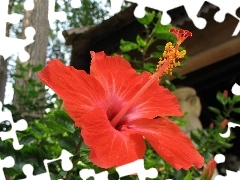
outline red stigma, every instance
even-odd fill
[[[190,31],[181,29],[177,30],[179,29],[172,29],[174,28],[170,29],[170,32],[174,34],[175,35],[177,39],[179,44],[181,44],[187,37],[192,36],[192,33]]]

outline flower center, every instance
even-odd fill
[[[113,127],[116,127],[119,122],[121,119],[127,112],[132,106],[137,99],[140,98],[143,93],[148,89],[150,85],[156,81],[158,81],[164,72],[165,73],[172,75],[172,69],[175,67],[180,66],[180,62],[175,60],[182,58],[183,58],[186,53],[186,51],[185,50],[181,51],[177,51],[180,45],[188,36],[192,36],[192,33],[186,30],[181,30],[183,29],[178,30],[174,29],[170,29],[170,32],[174,34],[177,39],[177,43],[174,47],[171,42],[168,42],[165,47],[165,50],[163,54],[163,58],[164,59],[160,58],[156,71],[150,78],[147,82],[135,95],[124,107],[112,120],[111,123]]]

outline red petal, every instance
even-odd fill
[[[91,74],[98,79],[98,80],[106,90],[108,93],[109,105],[108,112],[108,116],[110,120],[132,99],[139,90],[139,89],[145,85],[151,75],[151,74],[146,72],[141,74],[137,74],[130,64],[120,56],[106,56],[103,52],[97,53],[91,52],[92,59],[91,66]],[[178,104],[178,101],[176,97],[166,89],[160,86],[157,81],[151,85],[129,110],[125,115],[125,119],[130,119],[130,120],[142,118],[153,118],[157,116],[172,116],[183,115]]]
[[[82,117],[85,122],[82,128],[81,132],[85,143],[90,147],[91,151],[91,155],[90,157],[92,162],[100,167],[104,168],[108,168],[123,165],[129,163],[138,159],[143,158],[145,150],[145,143],[141,135],[133,134],[129,134],[124,131],[119,131],[113,128],[108,119],[104,110],[99,108],[87,113]]]
[[[182,168],[186,170],[193,166],[197,166],[195,167],[201,168],[204,162],[203,158],[198,152],[195,148],[191,141],[180,129],[176,124],[166,118],[163,118],[155,120],[145,119],[141,119],[129,122],[124,127],[133,133],[138,133],[142,135],[147,139],[158,154],[171,165],[176,169],[180,169]]]
[[[110,162],[103,160],[105,159],[100,158],[100,159],[97,157],[95,152],[93,148],[91,148],[90,155],[89,154],[90,159],[93,163],[99,167],[103,168],[107,168],[106,169],[113,166],[112,163],[113,162],[108,161]]]
[[[92,59],[91,64],[91,70],[90,74],[94,76],[102,85],[105,89],[108,94],[109,103],[108,106],[108,118],[111,120],[128,102],[136,93],[136,92],[141,86],[142,82],[142,78],[136,79],[137,75],[135,70],[131,67],[130,63],[125,60],[120,56],[106,56],[103,52],[97,53],[91,52]]]
[[[78,121],[81,116],[88,111],[97,107],[107,108],[107,101],[104,90],[97,80],[81,70],[77,70],[70,66],[66,66],[59,60],[50,60],[47,65],[38,75],[42,82],[46,85],[50,87],[64,102],[66,110],[75,121]],[[79,125],[81,125],[81,122],[75,122]]]
[[[129,119],[135,116],[136,116],[134,119],[146,118],[151,119],[156,117],[157,116],[182,116],[183,114],[180,109],[179,103],[178,100],[174,94],[173,94],[167,89],[162,86],[161,87],[157,81],[150,86],[140,98],[136,101],[134,105],[128,113],[127,116],[130,117],[126,119]],[[143,79],[142,87],[149,79],[150,73],[143,73],[140,75]]]

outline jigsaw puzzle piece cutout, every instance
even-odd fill
[[[96,175],[95,170],[91,169],[82,169],[81,171],[80,169],[79,175],[83,180],[87,180],[88,178],[93,177],[94,179],[95,180],[108,180],[108,173],[109,172],[105,171],[102,172],[97,174]]]
[[[59,158],[60,160],[61,158],[61,166],[64,171],[68,171],[72,169],[73,167],[72,160],[71,162],[70,157],[73,157],[73,154],[69,153],[69,152],[63,149],[61,154]]]
[[[32,165],[30,164],[25,164],[22,169],[24,174],[26,175],[26,178],[20,180],[51,180],[50,176],[49,167],[48,169],[48,164],[56,161],[61,160],[61,166],[64,171],[68,171],[72,169],[73,167],[72,161],[70,159],[73,155],[64,149],[63,149],[60,156],[58,158],[54,159],[49,159],[51,160],[45,159],[44,162],[43,160],[46,171],[46,172],[41,174],[35,175],[33,175],[33,171],[34,169]]]
[[[223,138],[228,138],[230,135],[231,131],[230,130],[231,128],[240,127],[240,124],[235,123],[231,122],[228,122],[228,128],[226,132],[224,133],[220,133],[220,136]]]
[[[240,6],[236,11],[236,15],[239,19],[240,17]]]
[[[24,8],[25,10],[30,11],[34,9],[34,1],[32,0],[25,0],[24,4]]]
[[[143,0],[126,0],[126,1],[137,4],[137,6],[135,9],[134,14],[137,18],[141,18],[145,16],[145,8],[147,7],[152,9],[161,11],[162,13],[162,18],[161,23],[164,25],[166,25],[170,23],[171,22],[171,18],[167,13],[167,11],[178,7],[182,6],[183,3],[181,2],[184,0],[178,0],[160,1],[156,2],[156,0],[147,0],[149,1]]]
[[[9,58],[12,54],[18,53],[19,55],[19,59],[24,62],[28,60],[29,60],[30,56],[29,55],[25,50],[24,48],[35,41],[33,39],[35,32],[34,28],[30,27],[29,27],[25,29],[25,33],[26,39],[22,39],[12,38],[6,37],[6,23],[8,22],[12,24],[14,24],[19,23],[21,18],[23,18],[23,15],[17,14],[8,14],[8,8],[9,0],[1,0],[0,3],[0,42],[5,42],[0,44],[0,55],[2,55],[5,59]]]
[[[119,178],[130,175],[137,174],[139,179],[140,180],[144,180],[147,178],[156,178],[158,174],[157,170],[155,168],[151,168],[147,170],[144,167],[144,161],[142,158],[131,163],[117,167],[116,170],[118,172],[119,176]],[[96,174],[94,169],[81,169],[79,173],[80,177],[84,180],[87,180],[87,178],[92,177],[96,180],[108,180],[108,172],[106,171]]]
[[[0,133],[0,137],[2,141],[9,139],[13,139],[13,148],[16,150],[22,149],[23,145],[20,145],[17,136],[16,131],[23,131],[27,129],[28,125],[26,121],[27,120],[22,119],[16,122],[16,123],[13,121],[11,112],[3,112],[2,109],[2,104],[0,101],[0,123],[7,120],[8,121],[9,121],[12,127],[10,131],[4,132],[1,131]]]
[[[226,1],[222,2],[224,1],[209,0],[204,2],[208,4],[207,9],[212,8],[216,9],[216,11],[214,15],[213,14],[213,19],[218,23],[225,23],[223,22],[227,19],[228,22],[229,18],[230,17],[231,17],[235,19],[237,23],[236,22],[236,27],[233,31],[232,36],[235,36],[239,34],[240,30],[240,19],[238,15],[237,16],[237,11],[239,8],[240,4],[240,0],[239,2],[239,6],[237,7],[235,7],[229,6],[229,2]],[[209,11],[205,12],[206,13]],[[226,5],[226,9],[225,7]]]
[[[58,158],[54,159],[49,159],[51,160],[45,159],[44,162],[45,168],[49,169],[48,168],[48,164],[56,161],[61,160],[61,166],[64,171],[68,171],[72,169],[73,167],[72,160],[71,162],[70,157],[73,157],[73,154],[69,153],[67,150],[63,149],[60,156]]]
[[[6,23],[8,22],[12,24],[15,24],[20,22],[20,20],[23,16],[19,14],[8,14],[8,8],[9,0],[1,0],[0,3],[0,37],[1,37],[5,36],[6,28]]]
[[[217,22],[221,22],[220,23],[224,21],[225,19],[226,14],[230,14],[236,18],[239,18],[236,14],[237,9],[240,7],[240,1],[238,0],[233,1],[221,0],[209,0],[206,2],[208,2],[218,7],[219,7],[220,10],[215,14],[214,18]]]
[[[80,0],[71,0],[71,4],[70,2],[72,8],[80,8],[82,4]]]
[[[213,179],[216,180],[235,180],[240,179],[240,171],[234,172],[235,171],[226,170],[226,176],[218,175]]]
[[[239,21],[234,31],[232,36],[237,36],[239,34],[240,30],[240,6],[236,11],[236,16],[238,17]]]
[[[1,55],[6,59],[15,53],[18,53],[19,57],[19,60],[20,58],[21,62],[25,62],[29,60],[30,56],[25,50],[25,47],[34,42],[34,40],[33,38],[35,34],[36,33],[34,28],[32,27],[27,27],[24,32],[26,37],[26,39],[20,39],[5,37],[0,38],[0,41],[6,43],[1,43],[0,46],[0,55]],[[14,45],[14,49],[13,47]]]
[[[15,162],[13,158],[14,157],[9,156],[7,157],[2,160],[0,158],[0,179],[2,180],[6,180],[4,173],[3,168],[9,168],[14,166]]]
[[[139,179],[140,180],[145,180],[147,178],[156,178],[158,176],[158,172],[157,172],[156,168],[151,168],[147,170],[145,169],[144,165],[144,161],[142,158],[131,163],[121,166],[117,167],[116,169],[117,173],[118,171],[119,177],[123,177],[128,175],[137,174]]]
[[[236,179],[240,179],[240,171],[234,172],[235,171],[226,170],[226,176],[218,175],[213,179],[216,180],[229,180]],[[225,156],[222,154],[217,154],[216,156],[215,154],[214,160],[215,160],[217,164],[222,163],[226,162],[225,161]]]
[[[33,175],[33,171],[34,169],[32,165],[30,164],[25,164],[22,169],[23,173],[27,176],[26,177],[25,179],[19,179],[22,180],[51,180],[50,175],[48,170],[48,168],[46,172],[38,175]]]
[[[199,12],[202,7],[204,3],[204,1],[200,1],[184,0],[182,2],[184,6],[188,16],[193,22],[194,25],[199,29],[204,29],[206,26],[207,22],[204,18],[198,17]]]
[[[231,92],[235,95],[240,96],[240,84],[239,86],[236,82],[232,87]]]
[[[227,14],[229,14],[236,18],[239,22],[236,27],[232,35],[233,36],[235,36],[239,34],[240,30],[240,18],[237,14],[237,10],[238,10],[240,6],[240,2],[239,0],[233,1],[231,1],[231,5],[229,1],[225,0],[209,0],[206,2],[208,2],[218,7],[219,7],[220,10],[217,12],[216,13],[214,16],[215,21],[220,23],[224,21],[226,17]]]
[[[110,0],[111,7],[110,14],[114,14],[120,12],[122,4],[123,4],[124,0]]]
[[[50,26],[52,25],[52,23],[56,20],[60,20],[58,21],[63,22],[67,20],[67,13],[64,11],[62,11],[56,12],[55,9],[56,0],[49,0],[49,6],[48,10],[49,8],[48,18]],[[81,6],[81,1],[79,0],[71,0],[70,4],[73,9],[78,8]],[[61,3],[60,5],[62,5]]]
[[[67,16],[66,12],[63,11],[55,12],[55,6],[56,0],[49,0],[49,9],[48,18],[50,25],[56,20],[60,20],[58,21],[63,22],[67,20]]]
[[[134,12],[134,14],[137,18],[141,18],[144,17],[145,13],[145,8],[147,7],[153,9],[158,10],[162,12],[162,15],[161,24],[166,25],[171,23],[171,18],[167,12],[168,11],[176,8],[182,6],[184,6],[188,15],[188,17],[192,20],[194,24],[197,28],[202,29],[206,27],[207,21],[203,18],[197,16],[199,12],[200,9],[204,3],[204,1],[181,0],[177,0],[161,1],[156,2],[156,0],[147,0],[149,1],[143,0],[125,0],[127,1],[138,4]]]

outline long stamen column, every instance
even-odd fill
[[[186,51],[184,50],[179,52],[178,49],[180,45],[187,37],[192,35],[190,31],[185,30],[181,30],[171,29],[170,32],[172,32],[177,38],[177,43],[175,47],[170,42],[166,44],[164,53],[163,54],[163,59],[160,58],[160,60],[157,68],[155,73],[151,76],[149,80],[138,92],[116,116],[112,119],[111,123],[113,127],[117,127],[116,126],[124,115],[131,107],[134,103],[150,86],[152,84],[157,81],[158,81],[159,77],[161,77],[164,72],[170,74],[171,76],[173,67],[180,66],[180,62],[178,60],[176,63],[176,59],[183,58],[186,53]]]

